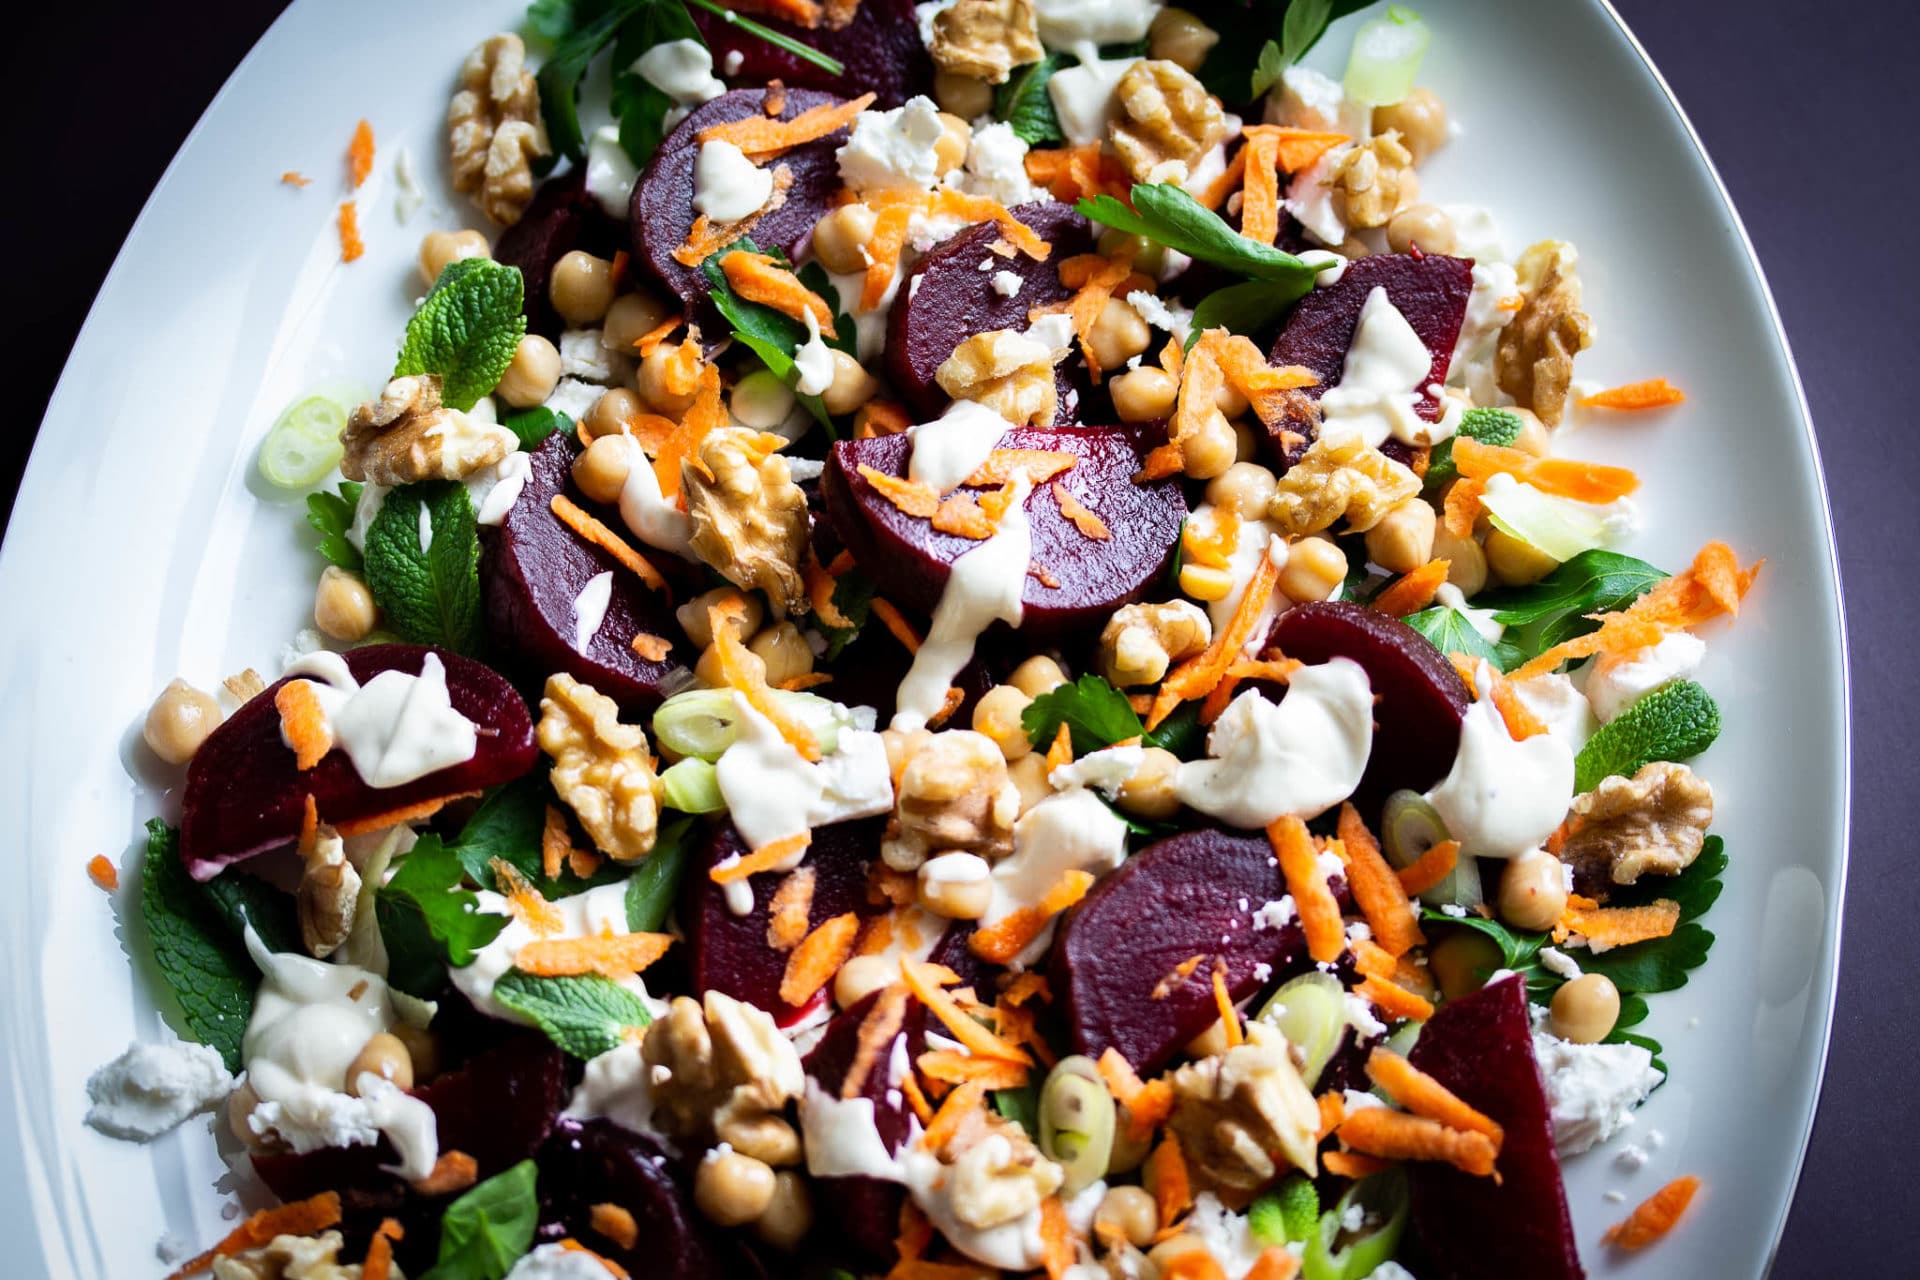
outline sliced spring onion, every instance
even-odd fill
[[[1366,22],[1356,33],[1344,79],[1345,94],[1370,107],[1386,106],[1402,101],[1413,88],[1420,65],[1431,39],[1431,30],[1417,12],[1395,4],[1384,15]]]
[[[666,807],[686,813],[701,814],[718,812],[726,808],[717,780],[717,770],[714,764],[695,756],[690,756],[679,761],[661,773],[660,780],[663,786],[663,800]]]
[[[1344,989],[1334,976],[1316,971],[1296,977],[1280,987],[1257,1015],[1257,1020],[1277,1028],[1303,1055],[1300,1076],[1309,1089],[1313,1088],[1327,1064],[1342,1045],[1349,1029]]]
[[[838,76],[844,74],[845,68],[841,62],[806,45],[769,28],[735,11],[725,8],[711,0],[686,0],[686,2],[715,15],[744,31],[823,69],[831,75]]]
[[[654,734],[662,747],[674,755],[699,758],[710,763],[717,760],[734,741],[736,711],[733,691],[726,689],[698,689],[677,694],[665,701],[653,716]],[[805,692],[775,691],[774,696],[814,732],[823,751],[832,752],[837,745],[839,729],[844,722],[844,711],[830,700]]]
[[[1404,1169],[1396,1168],[1355,1182],[1332,1208],[1321,1216],[1318,1233],[1308,1240],[1302,1261],[1303,1280],[1363,1280],[1394,1256],[1409,1217],[1409,1197]],[[1361,1229],[1349,1232],[1341,1225],[1351,1207],[1358,1205],[1363,1213]]]
[[[1604,546],[1610,541],[1614,528],[1610,508],[1557,497],[1503,475],[1490,478],[1481,499],[1495,528],[1531,545],[1561,563],[1585,551]]]
[[[1389,862],[1397,869],[1409,866],[1434,845],[1449,837],[1439,813],[1420,793],[1403,789],[1390,795],[1383,808],[1382,823],[1382,848]],[[1471,908],[1485,900],[1477,859],[1462,856],[1448,876],[1419,896],[1420,901],[1430,906],[1451,904]]]
[[[1038,1104],[1039,1144],[1044,1154],[1061,1165],[1065,1175],[1062,1192],[1070,1197],[1094,1183],[1106,1173],[1113,1148],[1116,1125],[1116,1107],[1108,1087],[1092,1059],[1078,1054],[1062,1059],[1050,1072],[1041,1090]]]
[[[278,488],[305,490],[319,484],[339,463],[343,455],[340,436],[347,423],[347,411],[341,404],[323,396],[309,395],[290,405],[273,424],[259,449],[258,464],[262,477]]]

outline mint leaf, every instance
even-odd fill
[[[516,435],[521,449],[530,452],[556,431],[564,432],[572,429],[572,420],[565,414],[542,405],[506,416],[500,423]]]
[[[601,975],[546,977],[531,975],[516,969],[504,974],[495,986],[494,997],[503,1007],[531,1020],[556,1046],[573,1056],[587,1061],[622,1045],[632,1029],[646,1027],[652,1019],[642,998]]]
[[[1144,733],[1144,725],[1124,694],[1099,675],[1089,672],[1073,682],[1063,684],[1033,700],[1022,713],[1022,724],[1032,744],[1043,750],[1052,744],[1062,723],[1069,725],[1076,757]]]
[[[692,818],[682,818],[662,824],[653,849],[639,862],[628,882],[626,909],[628,928],[634,932],[658,932],[664,924],[675,900],[691,854],[695,824]]]
[[[491,863],[496,857],[511,865],[551,901],[622,879],[627,868],[607,859],[593,875],[584,879],[567,872],[556,878],[545,877],[542,852],[546,808],[551,798],[542,774],[533,774],[490,790],[450,846],[474,883],[502,892]]]
[[[421,1280],[501,1280],[532,1246],[539,1215],[536,1164],[529,1158],[480,1183],[448,1205],[442,1217],[437,1261]]]
[[[1495,619],[1511,629],[1504,640],[1514,645],[1526,660],[1567,639],[1593,631],[1598,626],[1589,615],[1622,609],[1669,575],[1646,562],[1613,552],[1592,548],[1573,556],[1536,584],[1486,592],[1476,598],[1476,605],[1495,610]]]
[[[1133,209],[1108,194],[1079,200],[1074,207],[1086,217],[1125,233],[1139,235],[1192,257],[1270,284],[1286,303],[1304,296],[1312,287],[1316,269],[1284,251],[1241,236],[1223,220],[1176,185],[1162,184],[1134,184],[1131,193]]]
[[[1524,660],[1518,648],[1504,642],[1490,642],[1475,629],[1464,613],[1443,604],[1404,617],[1402,621],[1432,643],[1443,655],[1459,652],[1489,661],[1501,670],[1509,670]]]
[[[147,823],[147,846],[141,878],[141,907],[156,970],[177,1004],[180,1018],[191,1038],[220,1052],[228,1071],[241,1071],[241,1048],[259,976],[243,944],[183,865],[177,852],[177,833],[158,818]]]
[[[480,644],[479,540],[471,498],[465,486],[457,481],[434,481],[397,488],[386,497],[366,536],[365,574],[368,586],[384,613],[385,624],[409,642],[444,647],[467,655],[477,651]],[[430,546],[422,549],[422,508],[427,512]]]
[[[1456,433],[1488,446],[1509,447],[1517,440],[1523,425],[1518,415],[1507,409],[1495,407],[1476,407],[1463,414]],[[1433,447],[1423,483],[1426,490],[1433,491],[1456,477],[1458,472],[1452,457],[1453,439],[1448,439]]]
[[[233,939],[242,940],[247,926],[251,925],[269,950],[275,952],[304,952],[304,945],[292,896],[256,877],[234,869],[227,869],[211,880],[197,886],[209,906],[222,922]]]
[[[1033,146],[1047,146],[1062,143],[1066,140],[1047,89],[1048,82],[1059,69],[1076,64],[1078,60],[1069,55],[1054,53],[1035,62],[1015,69],[1007,81],[995,90],[993,113],[996,118],[1009,124],[1014,134]]]
[[[1602,726],[1576,755],[1575,792],[1588,792],[1609,776],[1631,776],[1644,765],[1656,761],[1685,761],[1705,751],[1719,735],[1722,720],[1716,702],[1700,684],[1685,679],[1666,685],[1642,697],[1614,720]]]
[[[1256,1242],[1266,1248],[1307,1240],[1317,1227],[1320,1211],[1318,1195],[1312,1181],[1294,1173],[1273,1190],[1263,1193],[1253,1201],[1248,1210],[1250,1231]]]
[[[441,402],[457,410],[468,410],[494,389],[514,356],[527,324],[522,310],[523,286],[520,270],[481,256],[449,263],[409,321],[393,376],[431,374],[441,377]]]
[[[1223,327],[1236,334],[1253,336],[1275,324],[1291,305],[1294,299],[1263,281],[1255,280],[1217,290],[1203,298],[1195,308],[1186,346],[1190,349],[1202,333],[1210,329]]]
[[[507,916],[479,912],[477,895],[461,886],[466,871],[460,859],[436,834],[424,834],[400,863],[397,873],[375,892],[376,915],[389,956],[389,981],[403,992],[431,999],[446,982],[446,966],[463,967],[472,963],[477,952],[493,940],[508,923]]]
[[[306,500],[308,524],[322,535],[317,547],[323,557],[338,567],[355,572],[361,569],[363,561],[362,553],[345,536],[353,521],[364,484],[343,480],[336,494],[321,492],[309,494]]]

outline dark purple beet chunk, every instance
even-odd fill
[[[1000,448],[1069,451],[1080,460],[1055,480],[1108,526],[1110,539],[1090,539],[1062,514],[1048,484],[1038,485],[1025,503],[1033,540],[1033,559],[1058,585],[1050,586],[1031,574],[1025,586],[1022,634],[1045,639],[1105,618],[1115,608],[1139,597],[1164,572],[1187,508],[1176,479],[1137,484],[1131,480],[1160,436],[1144,426],[1010,430]],[[836,443],[822,479],[827,513],[842,541],[893,604],[929,615],[937,604],[954,560],[982,543],[933,530],[929,521],[904,514],[857,472],[862,464],[895,476],[906,474],[910,440],[903,435]]]
[[[1444,383],[1472,288],[1471,260],[1439,255],[1388,254],[1353,260],[1335,285],[1314,289],[1296,306],[1271,349],[1270,362],[1277,366],[1302,365],[1320,376],[1319,385],[1304,390],[1307,397],[1316,401],[1326,389],[1339,383],[1364,303],[1374,287],[1382,287],[1434,357],[1425,384]],[[1306,439],[1284,450],[1278,434],[1269,434],[1269,444],[1282,468],[1295,461],[1311,441],[1312,423],[1296,421],[1289,426]],[[1437,421],[1440,409],[1438,400],[1422,391],[1421,416]]]
[[[388,644],[363,647],[343,655],[350,671],[362,685],[381,672],[396,669],[417,675],[428,652],[437,653],[445,667],[452,706],[482,729],[474,758],[401,786],[375,789],[365,784],[345,752],[336,748],[306,773],[296,769],[294,752],[283,744],[274,696],[285,680],[279,681],[246,703],[211,734],[191,761],[182,807],[180,855],[194,879],[211,879],[221,868],[298,838],[308,795],[313,795],[321,821],[341,825],[506,782],[527,772],[537,756],[527,704],[505,680],[482,664],[446,651],[416,645]]]
[[[1410,1055],[1412,1063],[1504,1127],[1504,1138],[1496,1165],[1503,1181],[1472,1176],[1437,1162],[1410,1162],[1411,1229],[1424,1258],[1416,1273],[1431,1280],[1500,1280],[1518,1275],[1550,1280],[1579,1280],[1583,1276],[1552,1135],[1550,1113],[1533,1050],[1527,1000],[1521,979],[1512,976],[1461,999],[1446,1002],[1426,1024]]]
[[[673,257],[693,226],[694,165],[700,145],[697,134],[706,127],[763,115],[763,90],[734,90],[698,107],[667,136],[634,189],[630,209],[635,258],[689,308],[689,318],[704,328],[709,342],[723,338],[718,313],[709,300],[710,284],[698,266],[689,267]],[[835,152],[848,136],[845,129],[791,150],[763,166],[775,172],[784,165],[794,178],[782,204],[755,223],[749,235],[763,249],[776,248],[789,255],[830,207],[840,185]],[[789,119],[808,109],[842,101],[836,95],[805,89],[788,89],[781,119]]]
[[[892,384],[920,416],[933,417],[949,400],[935,382],[935,373],[963,340],[974,335],[1003,329],[1026,330],[1031,309],[1064,301],[1072,295],[1059,281],[1058,266],[1065,258],[1092,251],[1091,225],[1068,205],[1054,201],[1017,205],[1011,212],[1054,248],[1047,259],[1039,262],[1021,253],[1008,260],[992,255],[987,246],[1002,236],[997,226],[988,222],[963,231],[930,250],[909,270],[888,320],[886,367]],[[1003,269],[1020,276],[1023,286],[1010,298],[993,289],[993,276]],[[980,271],[982,261],[992,261],[993,270]]]
[[[556,671],[565,671],[619,702],[629,714],[651,710],[675,687],[687,681],[694,656],[673,616],[671,599],[653,590],[601,548],[585,542],[551,511],[551,498],[562,491],[617,532],[625,531],[617,510],[591,502],[571,483],[570,468],[578,449],[570,437],[556,432],[531,453],[527,485],[488,544],[481,571],[488,636],[511,658],[512,664],[535,682]],[[575,599],[593,577],[608,571],[614,574],[612,596],[603,620],[584,652],[576,649]],[[641,631],[669,639],[676,645],[663,662],[644,658],[631,648],[631,639]],[[682,562],[669,553],[637,548],[664,572],[678,572]]]
[[[844,72],[838,76],[746,32],[716,15],[697,9],[689,9],[713,53],[716,66],[724,67],[729,56],[738,53],[742,62],[727,78],[758,84],[777,78],[788,86],[830,91],[850,98],[869,91],[877,94],[876,108],[896,107],[915,95],[930,92],[935,68],[919,36],[913,0],[863,0],[849,25],[834,31],[823,24],[810,30],[772,16],[754,14],[755,20],[844,64]]]
[[[1305,959],[1305,942],[1297,921],[1277,930],[1254,927],[1253,915],[1286,892],[1267,840],[1204,829],[1177,835],[1142,850],[1094,888],[1068,917],[1052,950],[1051,987],[1060,994],[1076,1051],[1097,1059],[1106,1048],[1115,1048],[1142,1075],[1152,1074],[1218,1017],[1208,961],[1156,999],[1153,991],[1191,956],[1224,957],[1229,992],[1237,1002],[1264,985],[1254,970],[1264,963],[1277,979]]]
[[[765,872],[748,877],[755,903],[751,913],[738,917],[726,905],[724,887],[714,883],[707,872],[726,857],[751,851],[731,824],[717,826],[702,853],[689,870],[682,889],[680,918],[687,934],[692,991],[715,989],[768,1011],[782,1026],[793,1023],[815,1006],[788,1006],[777,996],[789,956],[767,943],[770,903],[787,872]],[[884,824],[882,820],[865,820],[816,828],[812,844],[801,865],[815,868],[816,880],[808,919],[811,927],[850,911],[863,915],[877,914],[882,905],[867,900],[867,870],[877,851]],[[824,990],[814,1004],[826,998]]]
[[[599,201],[585,191],[585,167],[541,185],[520,220],[502,232],[492,252],[497,261],[520,268],[523,278],[523,307],[531,331],[553,338],[566,327],[551,303],[548,291],[553,266],[568,252],[579,249],[607,257],[625,246],[625,229],[609,216]]]
[[[582,1121],[561,1120],[538,1156],[543,1223],[559,1223],[570,1236],[627,1269],[629,1274],[669,1280],[700,1280],[735,1273],[727,1264],[732,1253],[700,1218],[665,1151],[650,1139],[603,1119]],[[591,1206],[609,1201],[631,1212],[639,1229],[636,1245],[627,1250],[591,1229]]]
[[[1471,698],[1450,662],[1419,634],[1395,618],[1349,601],[1302,604],[1286,611],[1275,622],[1266,642],[1290,657],[1314,665],[1336,657],[1348,657],[1366,670],[1375,698],[1375,732],[1367,769],[1353,801],[1370,822],[1390,792],[1404,788],[1424,791],[1448,774],[1457,751],[1461,724]]]

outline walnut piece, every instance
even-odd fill
[[[1118,81],[1115,98],[1119,111],[1109,130],[1111,143],[1136,182],[1185,182],[1202,158],[1220,142],[1226,131],[1223,109],[1194,76],[1172,61],[1143,59],[1134,63]]]
[[[1384,226],[1398,210],[1417,200],[1419,182],[1413,171],[1413,156],[1401,141],[1397,131],[1391,130],[1347,150],[1328,178],[1345,223],[1354,229]]]
[[[492,36],[472,51],[462,67],[460,86],[448,106],[448,137],[453,184],[457,191],[474,195],[484,214],[503,225],[517,222],[531,199],[534,185],[532,161],[552,153],[541,115],[536,79],[525,67],[525,47],[520,37],[509,32]]]
[[[1572,803],[1573,829],[1561,851],[1560,858],[1574,868],[1578,885],[1603,889],[1609,885],[1632,885],[1642,874],[1677,875],[1700,854],[1714,812],[1711,786],[1681,763],[1657,762],[1645,765],[1631,778],[1613,775]]]
[[[331,1230],[315,1236],[279,1235],[265,1245],[213,1260],[212,1271],[215,1280],[352,1280],[360,1275],[360,1265],[342,1263],[338,1258],[344,1243],[341,1231]]]
[[[945,1155],[952,1156],[948,1200],[956,1219],[975,1230],[985,1230],[1015,1222],[1039,1208],[1044,1199],[1059,1189],[1065,1179],[1061,1166],[1046,1158],[1023,1130],[1011,1124],[990,1123],[980,1129],[978,1139],[962,1146],[959,1142],[950,1145]]]
[[[342,839],[332,826],[320,825],[312,849],[303,850],[304,869],[296,894],[297,913],[304,946],[313,957],[325,959],[341,946],[352,932],[361,884],[360,875],[346,859]]]
[[[1173,1077],[1175,1100],[1171,1123],[1198,1183],[1232,1203],[1243,1203],[1280,1173],[1282,1160],[1313,1177],[1316,1171],[1317,1106],[1291,1057],[1286,1040],[1277,1030],[1257,1021],[1249,1024],[1246,1043],[1181,1067]]]
[[[652,850],[657,832],[659,784],[654,771],[654,762],[641,727],[620,723],[615,702],[565,673],[554,673],[546,682],[538,731],[539,745],[554,760],[550,776],[557,795],[570,806],[599,850],[621,863],[637,860]]]
[[[971,730],[952,730],[933,734],[912,755],[900,776],[895,810],[881,848],[884,863],[898,872],[914,871],[928,858],[951,852],[966,852],[997,860],[1013,851],[1013,827],[1020,808],[1020,791],[1009,777],[1005,757],[993,740]]]
[[[700,1002],[684,995],[671,1001],[667,1014],[650,1024],[642,1044],[642,1058],[653,1070],[654,1123],[669,1137],[705,1147],[753,1132],[766,1136],[775,1122],[785,1131],[784,1144],[792,1149],[792,1158],[769,1163],[791,1163],[799,1157],[799,1138],[777,1113],[805,1091],[805,1076],[797,1052],[766,1012],[710,989]],[[760,1150],[744,1152],[762,1159]]]
[[[1528,248],[1515,265],[1523,305],[1500,334],[1496,351],[1495,372],[1498,388],[1512,396],[1521,407],[1530,409],[1548,426],[1558,425],[1564,415],[1576,354],[1591,345],[1595,331],[1590,316],[1582,310],[1582,287],[1576,272],[1578,256],[1574,246],[1565,241],[1543,241]]]
[[[1410,469],[1368,446],[1355,434],[1316,440],[1280,478],[1276,492],[1269,504],[1268,516],[1290,536],[1297,537],[1327,529],[1344,517],[1353,532],[1366,532],[1402,501],[1419,493],[1422,482]]]
[[[483,422],[441,403],[441,381],[437,375],[417,375],[391,379],[377,399],[361,404],[352,413],[342,434],[342,474],[351,480],[394,486],[434,479],[460,480],[483,468],[494,465],[519,446],[516,436],[505,427]]]
[[[1213,639],[1208,614],[1189,600],[1177,600],[1164,603],[1124,605],[1111,616],[1100,636],[1095,668],[1116,687],[1152,684],[1164,678],[1172,662],[1201,653]]]
[[[810,527],[805,493],[792,481],[787,461],[775,451],[783,443],[779,437],[749,429],[729,427],[711,431],[699,447],[699,464],[683,462],[682,479],[692,531],[690,545],[699,558],[740,588],[763,590],[778,616],[806,612],[809,607],[802,571]]]
[[[1032,0],[961,0],[936,14],[933,21],[934,37],[928,51],[941,72],[997,84],[1008,81],[1012,68],[1039,61],[1045,54],[1038,36],[1036,12]]]
[[[1054,351],[1030,335],[1010,330],[999,330],[973,335],[961,343],[936,371],[935,381],[951,398],[973,400],[991,409],[1015,425],[1051,426],[1057,409],[1057,391],[1054,374]]]

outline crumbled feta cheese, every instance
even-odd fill
[[[860,193],[930,189],[940,178],[935,146],[946,131],[934,102],[924,96],[916,96],[899,108],[883,111],[865,111],[856,116],[849,139],[836,152],[839,174],[846,185]]]
[[[1344,997],[1349,1021],[1363,1036],[1384,1036],[1388,1028],[1374,1013],[1371,1004],[1363,998],[1348,991]]]
[[[1125,300],[1145,322],[1168,333],[1183,345],[1192,329],[1193,311],[1176,304],[1169,304],[1154,294],[1144,290],[1137,290],[1127,294]]]
[[[1563,1155],[1585,1151],[1632,1123],[1632,1112],[1665,1077],[1651,1065],[1651,1053],[1641,1046],[1629,1044],[1577,1044],[1559,1039],[1536,1026],[1533,1043],[1550,1104],[1556,1146]]]
[[[1676,631],[1665,636],[1655,645],[1621,655],[1602,655],[1594,664],[1586,682],[1586,696],[1601,723],[1609,723],[1646,695],[1674,681],[1691,676],[1698,670],[1705,655],[1705,642],[1686,632]]]
[[[1650,1158],[1649,1152],[1644,1146],[1629,1144],[1620,1150],[1615,1157],[1615,1163],[1626,1172],[1636,1172],[1647,1164]]]
[[[563,377],[545,402],[544,407],[566,415],[576,423],[594,406],[606,388],[575,378]]]
[[[1265,903],[1254,915],[1254,926],[1258,929],[1280,929],[1297,917],[1296,905],[1291,895],[1284,895],[1279,899]]]
[[[1362,142],[1371,136],[1371,109],[1361,102],[1347,98],[1341,83],[1320,72],[1301,65],[1287,66],[1267,97],[1265,115],[1266,123],[1323,132],[1335,132]]]
[[[520,1258],[506,1275],[504,1280],[604,1280],[608,1273],[607,1266],[594,1254],[585,1250],[569,1248],[559,1243],[541,1244]]]
[[[1098,791],[1110,800],[1117,799],[1121,788],[1135,776],[1145,759],[1144,748],[1138,745],[1108,747],[1092,752],[1068,764],[1056,767],[1048,775],[1051,785],[1060,792],[1076,787],[1087,787]]]
[[[565,330],[560,336],[559,348],[562,376],[603,384],[614,383],[618,376],[614,354],[606,349],[603,343],[603,330],[598,328]]]
[[[1095,57],[1076,66],[1057,71],[1047,82],[1047,91],[1062,131],[1071,146],[1086,146],[1102,140],[1115,113],[1115,97],[1119,81],[1137,60],[1128,58],[1106,60]]]
[[[1626,1198],[1625,1194],[1618,1190],[1609,1190],[1603,1193],[1603,1198],[1606,1202],[1614,1204],[1624,1203]]]
[[[1371,928],[1366,922],[1357,920],[1348,923],[1346,927],[1346,935],[1350,942],[1371,940],[1373,936]]]
[[[1036,199],[1036,192],[1026,173],[1025,158],[1030,146],[1005,122],[996,122],[974,130],[972,135],[962,178],[962,188],[969,193],[988,196],[1007,208]]]
[[[1018,294],[1023,284],[1022,277],[1010,270],[998,270],[992,277],[991,284],[996,294],[1005,298],[1012,298]]]
[[[1263,961],[1255,962],[1252,972],[1257,982],[1263,984],[1271,978],[1273,970],[1270,964]]]
[[[1549,946],[1539,949],[1538,958],[1543,967],[1568,981],[1572,981],[1582,976],[1582,970],[1575,960],[1556,947]]]
[[[1248,1215],[1231,1211],[1213,1192],[1201,1192],[1195,1199],[1190,1215],[1183,1224],[1183,1229],[1199,1237],[1226,1276],[1243,1276],[1256,1262],[1262,1250],[1261,1245],[1252,1239]]]
[[[923,45],[931,46],[935,37],[935,26],[934,21],[938,14],[954,6],[958,0],[930,0],[914,5],[917,24]]]
[[[85,1121],[103,1134],[131,1141],[150,1141],[175,1128],[192,1115],[213,1108],[230,1093],[235,1083],[217,1052],[207,1046],[181,1041],[162,1043],[133,1043],[117,1058],[93,1072],[85,1084],[91,1105]]]
[[[1443,903],[1439,909],[1442,914],[1455,918],[1465,918],[1469,913],[1465,907],[1455,903]]]

